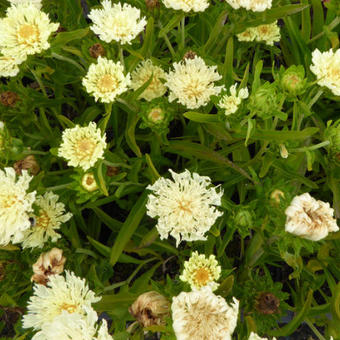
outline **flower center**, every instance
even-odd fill
[[[77,311],[77,306],[73,304],[64,303],[59,307],[60,309],[60,313],[62,310],[66,310],[69,313],[73,313]]]
[[[37,42],[39,37],[39,31],[36,25],[33,25],[25,24],[21,26],[18,31],[18,37],[22,39],[24,43],[29,44],[27,43]]]
[[[90,139],[80,139],[80,140],[76,142],[75,152],[78,158],[81,159],[85,159],[91,156],[93,153],[96,145],[94,141]]]
[[[45,210],[40,210],[39,213],[39,215],[36,220],[36,227],[42,228],[43,229],[47,229],[50,223],[50,218]]]
[[[114,90],[118,87],[118,82],[116,78],[111,75],[107,74],[100,78],[97,85],[102,92],[110,92]]]
[[[189,99],[198,97],[202,95],[202,90],[200,85],[198,81],[199,80],[194,80],[194,81],[185,88],[184,88],[183,92],[186,94]]]
[[[178,201],[178,208],[183,211],[188,213],[192,213],[191,208],[191,202],[187,200],[180,200],[182,201]]]
[[[149,119],[153,122],[157,122],[162,120],[163,118],[163,113],[162,109],[158,108],[156,108],[151,111],[150,112],[148,116]]]
[[[197,270],[195,274],[195,279],[197,283],[201,286],[205,286],[210,280],[210,271],[206,268],[202,267]]]
[[[91,185],[92,185],[94,181],[93,177],[89,176],[88,176],[86,180],[86,184],[90,186]]]
[[[6,197],[6,195],[2,197],[2,203],[4,208],[11,208],[17,201],[17,197],[14,193],[13,195],[7,195]]]

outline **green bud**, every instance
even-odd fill
[[[290,95],[295,96],[303,94],[305,92],[307,80],[305,77],[305,73],[304,69],[302,65],[296,66],[294,65],[285,70],[281,76],[281,82],[280,82],[282,89]]]
[[[244,209],[238,211],[235,217],[235,223],[239,226],[244,228],[247,227],[251,227],[253,222],[252,214],[248,210]]]
[[[324,139],[329,141],[330,143],[328,146],[328,153],[331,159],[332,160],[339,164],[340,164],[340,119],[333,124],[332,123],[331,125],[332,121],[327,122],[327,127],[324,133]]]

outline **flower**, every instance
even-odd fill
[[[94,191],[98,189],[98,186],[93,173],[87,173],[83,176],[81,184],[83,188],[88,191],[90,192]]]
[[[210,289],[202,288],[203,289],[191,292],[181,292],[178,296],[173,298],[171,309],[172,309],[173,327],[177,340],[190,340],[197,339],[206,340],[210,339],[219,340],[231,340],[231,336],[236,326],[238,317],[239,302],[234,298],[231,306],[220,296],[216,296]]]
[[[8,2],[12,5],[28,4],[32,4],[34,6],[39,9],[41,9],[42,5],[42,0],[8,0]]]
[[[140,10],[126,3],[123,6],[121,3],[113,4],[108,0],[103,0],[102,5],[104,9],[92,9],[88,16],[94,24],[90,27],[93,32],[98,35],[100,39],[110,44],[113,40],[122,44],[131,44],[131,42],[143,30],[147,23],[145,17],[140,18]]]
[[[281,311],[279,310],[280,304],[280,299],[270,292],[260,292],[256,298],[256,303],[255,307],[258,313],[266,315],[279,313]]]
[[[183,0],[163,0],[164,5],[168,8],[171,8],[175,10],[181,10],[185,12],[193,11],[196,12],[202,12],[209,7],[209,1],[205,0],[189,0],[191,1]]]
[[[252,331],[248,339],[249,340],[267,340],[267,338],[262,338],[255,333],[253,332]],[[276,338],[271,339],[274,340],[276,340]]]
[[[148,196],[147,209],[147,214],[151,217],[158,217],[158,222],[156,226],[161,239],[167,238],[169,234],[176,239],[176,247],[183,240],[187,241],[206,240],[205,234],[215,222],[218,217],[223,214],[214,207],[221,205],[221,198],[224,191],[217,192],[216,188],[211,186],[211,181],[209,177],[201,176],[196,173],[192,174],[187,170],[179,174],[169,170],[174,180],[159,178],[154,184],[146,187],[153,192]]]
[[[63,251],[58,248],[53,248],[48,252],[42,253],[36,262],[32,266],[34,274],[31,278],[31,280],[37,283],[46,285],[49,279],[49,275],[55,275],[63,273],[65,260],[67,259],[63,255]]]
[[[143,98],[148,101],[150,101],[156,98],[160,97],[164,95],[167,89],[160,79],[166,79],[166,74],[162,68],[153,64],[151,60],[147,59],[147,60],[143,61],[138,65],[136,69],[131,75],[131,88],[136,91],[138,89],[148,81],[152,77],[151,83],[148,86],[138,98]]]
[[[196,290],[206,286],[210,287],[213,291],[217,289],[219,284],[214,282],[220,278],[221,269],[214,255],[210,255],[209,258],[202,254],[199,255],[197,251],[191,254],[189,261],[184,261],[184,269],[180,279],[185,282],[188,282],[193,290]]]
[[[174,71],[170,71],[167,77],[165,85],[170,89],[169,102],[173,102],[176,98],[178,102],[190,109],[195,109],[208,103],[212,95],[218,95],[223,88],[223,86],[214,86],[214,82],[219,80],[223,77],[216,72],[217,66],[207,66],[202,58],[197,56],[193,59],[185,59],[184,61],[177,63],[173,63]]]
[[[315,74],[317,78],[317,82],[320,86],[324,86],[330,89],[335,96],[340,96],[340,48],[334,53],[332,49],[325,52],[321,52],[317,49],[315,49],[312,54],[312,63],[313,63],[310,67],[311,71]]]
[[[243,33],[237,34],[237,37],[239,41],[245,41],[250,42],[252,41],[263,42],[268,45],[273,46],[275,42],[279,42],[281,38],[280,33],[280,29],[278,25],[277,26],[277,21],[274,22],[270,24],[260,25],[255,27],[251,27],[247,28]]]
[[[5,168],[4,171],[0,169],[0,245],[8,245],[10,242],[17,243],[22,241],[24,235],[24,231],[30,227],[29,213],[33,211],[32,207],[35,197],[36,192],[28,193],[27,192],[32,177],[28,175],[27,171],[23,171],[21,176],[17,178],[14,168]]]
[[[102,159],[106,147],[105,134],[102,136],[99,128],[97,128],[96,123],[92,122],[86,127],[81,127],[77,125],[73,128],[69,128],[63,131],[62,138],[63,141],[58,150],[58,156],[63,157],[68,160],[68,165],[76,167],[79,166],[85,171],[94,166],[98,159]]]
[[[25,158],[14,163],[13,167],[18,175],[21,175],[23,170],[27,170],[30,174],[34,176],[38,174],[40,170],[40,167],[34,155],[29,155],[25,157]]]
[[[72,217],[72,213],[65,213],[65,204],[58,202],[59,196],[51,192],[47,192],[42,196],[38,196],[35,202],[38,213],[32,216],[33,222],[33,226],[29,229],[25,230],[24,235],[24,239],[22,243],[23,248],[32,248],[37,247],[42,248],[45,243],[50,239],[55,243],[61,236],[55,230],[59,229],[61,224],[67,222]]]
[[[234,113],[238,110],[238,108],[241,103],[242,99],[246,99],[249,95],[248,90],[247,88],[243,88],[238,91],[238,95],[236,91],[237,85],[238,84],[235,84],[230,87],[230,96],[226,95],[223,96],[218,104],[219,107],[225,110],[224,112],[226,116],[227,116]]]
[[[250,10],[256,12],[261,12],[272,7],[272,0],[226,0],[226,1],[229,5],[235,9],[244,8],[247,10]]]
[[[335,232],[339,230],[336,220],[333,216],[334,210],[330,207],[329,203],[314,199],[308,192],[294,198],[290,205],[286,210],[285,213],[287,217],[285,228],[286,232],[292,233],[306,239],[316,241],[320,240],[326,237],[329,232]]]
[[[50,47],[48,40],[52,32],[54,32],[58,29],[59,25],[58,23],[51,23],[48,15],[40,11],[36,6],[31,3],[25,3],[27,4],[13,5],[6,10],[6,17],[0,20],[0,52],[4,55],[20,61],[25,61],[28,55],[40,53]]]
[[[20,71],[18,65],[22,63],[23,61],[22,59],[18,59],[5,55],[4,56],[0,56],[0,77],[12,77],[16,76],[19,72]]]
[[[124,68],[120,62],[115,63],[115,62],[102,57],[98,57],[97,64],[91,64],[88,71],[87,75],[83,78],[82,83],[85,87],[87,92],[95,97],[95,101],[99,100],[104,103],[109,103],[114,102],[115,98],[124,92],[128,90],[131,82],[129,72],[125,77],[124,72]]]
[[[41,285],[34,285],[34,293],[29,300],[27,308],[28,312],[23,318],[23,328],[32,328],[39,331],[50,324],[54,319],[65,311],[69,314],[77,313],[83,315],[84,315],[84,308],[91,309],[91,304],[99,301],[101,299],[95,296],[94,292],[89,289],[84,279],[79,278],[72,272],[66,271],[66,278],[60,275],[51,275],[47,284],[47,286]],[[36,340],[43,340],[42,332],[39,332],[32,338]]]
[[[129,311],[132,316],[135,317],[142,326],[143,327],[148,327],[154,325],[160,325],[165,324],[165,317],[169,315],[170,304],[168,300],[162,295],[155,291],[150,291],[140,295],[134,303],[130,306]]]

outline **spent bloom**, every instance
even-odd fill
[[[242,100],[248,98],[249,94],[248,90],[249,89],[245,88],[240,89],[237,94],[236,87],[237,89],[237,84],[235,84],[230,87],[230,96],[226,95],[224,95],[221,99],[218,104],[219,107],[224,110],[225,115],[227,116],[236,112]]]
[[[226,0],[227,3],[235,9],[244,8],[251,11],[258,12],[262,12],[272,7],[272,0]]]
[[[18,65],[22,63],[24,59],[20,59],[14,58],[10,56],[0,56],[0,77],[12,77],[16,76],[19,72],[20,71]]]
[[[201,288],[206,286],[210,287],[213,291],[217,289],[219,284],[214,282],[220,278],[221,269],[214,255],[210,255],[207,259],[206,255],[200,254],[199,255],[197,251],[192,253],[190,259],[184,262],[184,269],[180,279],[185,282],[188,282],[193,290],[201,289]]]
[[[67,222],[72,217],[72,213],[65,213],[65,204],[58,202],[59,196],[51,192],[47,192],[42,196],[38,196],[34,204],[37,208],[37,214],[31,215],[32,225],[30,229],[25,230],[24,235],[24,239],[22,243],[23,248],[32,248],[37,247],[42,248],[49,239],[53,242],[55,242],[62,236],[55,231],[56,230],[60,229],[61,224]]]
[[[8,0],[8,2],[12,5],[28,4],[32,4],[33,5],[39,9],[41,9],[42,5],[42,0]]]
[[[237,35],[238,40],[241,41],[245,41],[250,42],[252,41],[263,42],[268,45],[273,46],[275,42],[279,42],[281,38],[279,25],[278,27],[277,22],[277,21],[274,22],[270,24],[261,25],[254,27],[247,28],[245,31]]]
[[[32,177],[28,175],[27,171],[23,171],[21,176],[17,177],[14,168],[5,168],[4,171],[0,169],[0,245],[6,245],[11,242],[16,243],[21,242],[24,236],[24,231],[30,227],[29,213],[33,211],[32,205],[35,199],[35,192],[29,193],[27,191]]]
[[[335,96],[340,96],[340,48],[334,53],[332,49],[325,52],[321,52],[317,49],[312,52],[312,64],[310,68],[317,78],[317,82],[320,86],[324,86],[330,89]]]
[[[221,296],[217,296],[208,288],[203,288],[200,290],[189,292],[181,292],[178,296],[173,298],[171,309],[172,309],[173,327],[177,340],[187,340],[198,339],[207,340],[211,339],[218,340],[230,340],[236,326],[238,317],[239,302],[234,298],[230,306]]]
[[[94,24],[90,27],[93,32],[98,35],[100,39],[108,43],[115,41],[121,44],[131,44],[131,41],[141,32],[142,32],[147,23],[145,17],[140,18],[140,10],[126,3],[123,5],[120,3],[114,4],[109,0],[103,0],[102,4],[103,8],[101,9],[92,9],[88,16]]]
[[[222,214],[215,206],[221,206],[222,189],[219,192],[212,186],[210,178],[205,176],[201,176],[196,173],[191,174],[188,170],[178,174],[169,169],[173,179],[160,178],[152,185],[146,187],[153,192],[148,195],[147,210],[147,214],[152,218],[158,217],[158,222],[156,226],[162,240],[167,238],[169,234],[175,238],[177,247],[182,240],[188,241],[206,240],[205,234]]]
[[[90,65],[87,75],[83,78],[82,83],[88,93],[94,96],[96,101],[100,100],[101,102],[105,103],[109,103],[114,102],[117,96],[128,90],[131,83],[130,74],[124,75],[124,68],[120,62],[115,62],[102,57],[98,57],[97,62]]]
[[[256,334],[257,333],[251,332],[249,337],[248,340],[267,340],[267,338],[263,338]],[[276,340],[276,338],[271,339],[274,340]]]
[[[59,275],[52,275],[50,276],[46,286],[39,284],[34,285],[34,292],[29,301],[27,308],[28,312],[23,318],[23,328],[33,328],[34,330],[39,331],[33,338],[33,340],[37,340],[44,339],[41,334],[40,330],[50,324],[54,319],[65,311],[69,314],[77,313],[83,315],[84,315],[84,308],[92,309],[91,304],[100,300],[88,287],[84,279],[79,278],[70,272],[66,271],[66,277]]]
[[[20,61],[26,60],[27,56],[40,53],[50,47],[48,40],[51,34],[57,30],[60,24],[56,23],[51,23],[48,15],[40,11],[36,6],[31,3],[26,3],[18,5],[13,5],[6,10],[6,17],[0,20],[0,51],[3,55],[8,56]]]
[[[333,216],[334,211],[329,204],[319,200],[314,199],[309,193],[304,193],[304,194],[294,197],[290,205],[286,210],[285,213],[287,217],[285,228],[286,232],[292,233],[308,240],[317,241],[326,237],[329,232],[335,232],[339,230],[336,220]]]
[[[201,12],[205,11],[205,9],[209,7],[209,1],[207,0],[193,0],[189,1],[185,0],[163,0],[164,5],[168,8],[171,8],[177,10],[181,10],[185,12],[193,11],[196,12]]]
[[[101,131],[93,121],[87,127],[81,127],[77,125],[73,128],[65,129],[62,135],[62,143],[58,150],[58,156],[63,157],[68,161],[68,166],[80,167],[85,171],[94,166],[98,159],[102,159],[106,147],[105,134],[102,137]]]
[[[169,101],[171,102],[175,100],[190,109],[195,109],[207,104],[209,103],[211,95],[218,95],[224,87],[222,86],[215,86],[214,82],[219,80],[223,77],[217,72],[217,66],[207,66],[202,58],[195,56],[195,59],[186,59],[181,62],[173,64],[174,71],[170,71],[167,77],[167,82],[164,84],[170,89]]]
[[[143,85],[152,77],[151,83],[148,86],[138,98],[143,98],[148,101],[150,101],[156,98],[160,97],[164,95],[167,89],[160,79],[166,79],[166,74],[162,68],[156,65],[154,65],[150,59],[146,59],[148,60],[143,61],[138,65],[136,69],[131,75],[131,89],[136,90]]]

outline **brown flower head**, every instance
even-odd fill
[[[157,7],[159,7],[159,0],[145,0],[146,5],[149,10],[151,10]]]
[[[106,54],[106,52],[104,48],[100,43],[96,43],[89,48],[89,52],[91,57],[97,59],[99,56],[104,57]]]
[[[14,107],[18,100],[19,100],[19,96],[14,92],[9,91],[5,91],[0,94],[0,102],[5,106],[10,107]]]
[[[190,50],[189,50],[184,54],[183,59],[183,60],[186,59],[194,59],[197,55],[194,51]]]
[[[13,166],[17,174],[20,175],[22,174],[22,170],[28,170],[28,172],[32,175],[37,175],[40,170],[40,167],[35,158],[34,155],[29,155],[22,160],[15,162]]]
[[[169,315],[170,303],[164,296],[155,291],[151,291],[143,294],[139,296],[135,302],[130,306],[129,311],[131,315],[137,319],[140,324],[144,327],[148,327],[154,325],[160,325],[165,323],[164,318]]]
[[[112,177],[118,175],[120,171],[118,167],[109,166],[108,165],[106,174],[108,177]]]
[[[64,269],[64,265],[66,258],[62,255],[63,251],[58,248],[53,248],[48,252],[42,253],[36,263],[32,266],[34,274],[30,280],[40,284],[46,285],[49,279],[49,275],[56,275],[62,273]]]
[[[279,312],[280,300],[273,294],[269,292],[263,292],[258,295],[256,302],[255,309],[261,314],[274,314]]]

